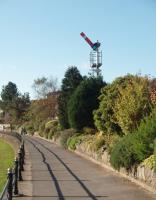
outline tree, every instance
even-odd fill
[[[126,134],[134,132],[140,124],[141,120],[151,112],[151,103],[149,89],[149,80],[145,77],[141,77],[136,75],[131,78],[132,79],[127,82],[127,84],[125,88],[119,88],[119,96],[115,103],[114,110],[116,121],[121,128],[123,133]]]
[[[131,80],[132,75],[126,75],[128,76],[116,78],[111,84],[109,84],[101,90],[101,94],[99,97],[100,104],[99,105],[98,109],[94,111],[94,117],[95,125],[98,130],[103,132],[105,134],[110,135],[115,133],[120,134],[121,134],[121,129],[119,125],[117,124],[115,116],[114,109],[115,103],[118,98],[119,92],[119,88],[124,87],[122,88],[126,87],[127,82],[130,78]]]
[[[30,103],[30,100],[28,92],[23,95],[19,93],[16,84],[9,82],[5,87],[4,85],[1,94],[1,98],[0,105],[1,109],[5,112],[8,120],[9,120],[8,122],[17,124],[18,123],[23,119],[24,114],[26,111]]]
[[[5,86],[3,86],[1,94],[1,96],[3,103],[4,108],[7,109],[7,108],[10,104],[12,102],[19,96],[19,94],[16,84],[15,84],[11,82],[7,82],[9,83]]]
[[[34,100],[32,101],[27,113],[26,118],[27,116],[27,121],[28,121],[34,124],[34,129],[38,130],[40,123],[49,119],[50,120],[55,118],[57,114],[57,101],[58,95],[57,97],[56,93],[44,99]]]
[[[105,134],[115,134],[113,133],[121,134],[125,134],[135,130],[144,116],[150,112],[150,100],[148,88],[148,78],[131,75],[125,75],[127,76],[117,78],[112,84],[110,84],[103,89],[101,94],[99,98],[100,100],[100,105],[98,109],[94,113],[95,124],[97,128]]]
[[[48,120],[54,119],[57,115],[58,111],[58,100],[59,92],[57,89],[57,79],[51,78],[53,77],[48,78],[44,77],[42,77],[34,80],[33,88],[36,96],[38,98],[35,100],[31,101],[31,104],[26,114],[27,123],[28,127],[29,125],[33,131],[38,130],[40,125],[44,122]]]
[[[68,117],[70,125],[73,128],[80,130],[84,127],[94,127],[93,116],[93,110],[97,108],[99,104],[98,97],[100,93],[101,88],[106,84],[103,82],[101,77],[95,78],[91,77],[87,79],[83,81],[82,81],[73,94],[69,102],[68,103]]]
[[[62,84],[60,94],[58,101],[58,112],[59,120],[61,127],[65,129],[65,128],[69,128],[68,113],[67,107],[68,103],[68,102],[72,94],[77,87],[83,79],[80,73],[77,68],[78,67],[72,66],[70,67],[69,67],[65,73],[65,75],[62,81]]]
[[[33,87],[35,94],[38,99],[44,99],[50,94],[57,91],[57,79],[51,78],[53,77],[48,78],[44,77],[39,78],[35,79],[32,87]]]
[[[150,97],[153,104],[156,104],[156,78],[155,78],[151,80],[150,81],[149,89],[150,95]]]
[[[14,122],[18,122],[16,121],[23,123],[21,122],[25,120],[25,113],[26,113],[28,108],[30,105],[30,98],[28,93],[27,93],[22,94],[24,95],[20,94],[19,95],[15,100],[13,104],[13,108],[11,112],[11,114],[14,120]]]

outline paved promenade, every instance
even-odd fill
[[[156,199],[156,195],[152,194],[127,180],[119,177],[113,172],[103,168],[93,163],[78,156],[71,152],[67,151],[56,145],[41,139],[34,137],[26,136],[26,144],[28,151],[26,155],[26,162],[25,171],[23,175],[24,181],[20,185],[20,189],[21,197],[17,197],[13,199],[20,200],[77,200],[152,200]]]

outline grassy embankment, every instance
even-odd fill
[[[0,140],[0,192],[2,192],[4,186],[6,181],[7,175],[7,170],[11,165],[12,167],[14,156],[14,151],[10,145],[1,139]]]

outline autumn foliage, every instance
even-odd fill
[[[31,124],[31,127],[34,131],[39,129],[40,124],[45,121],[52,119],[53,119],[57,116],[58,108],[58,98],[59,92],[54,92],[54,93],[48,96],[47,98],[43,99],[34,100],[32,101],[27,113],[26,117],[29,125]]]

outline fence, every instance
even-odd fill
[[[8,170],[7,177],[7,181],[1,194],[0,195],[0,200],[4,200],[4,198],[8,200],[12,200],[13,195],[17,195],[19,194],[18,185],[18,181],[22,181],[23,180],[22,175],[22,171],[24,171],[24,163],[25,153],[24,140],[22,136],[20,134],[16,133],[4,133],[10,135],[11,135],[18,138],[19,139],[21,143],[18,153],[18,157],[16,157],[13,165],[11,169],[10,167]]]

